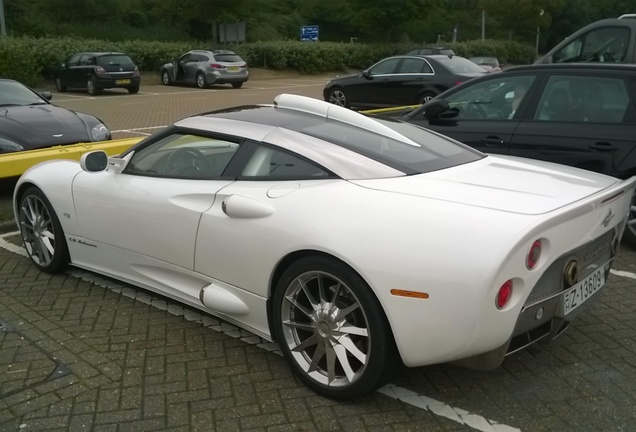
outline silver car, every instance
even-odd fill
[[[235,88],[240,88],[249,77],[249,71],[248,64],[238,55],[231,51],[225,50],[208,51],[204,50],[193,50],[182,55],[174,62],[164,64],[161,69],[161,78],[164,85],[171,85],[175,83],[195,84],[198,88],[205,88],[213,84],[230,84]]]

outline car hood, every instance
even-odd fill
[[[0,107],[0,137],[7,138],[23,146],[26,150],[57,145],[91,141],[86,125],[75,112],[52,105],[36,105],[32,106],[8,107]]]
[[[585,198],[616,183],[618,180],[608,176],[552,163],[505,156],[488,156],[478,161],[451,168],[429,173],[389,179],[365,180],[357,180],[351,182],[368,188],[451,202],[513,213],[531,215],[544,214]]]

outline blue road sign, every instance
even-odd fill
[[[300,33],[300,40],[303,41],[318,41],[319,39],[319,26],[315,25],[313,26],[301,26]]]

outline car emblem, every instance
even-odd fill
[[[121,73],[123,70],[123,68],[120,67],[119,70]]]
[[[58,138],[62,137],[64,134],[53,134],[53,137]]]
[[[606,217],[603,219],[602,224],[606,228],[614,217],[615,216],[611,209],[610,209]]]

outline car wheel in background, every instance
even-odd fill
[[[48,200],[37,187],[29,187],[19,200],[19,227],[25,248],[32,262],[42,271],[49,273],[61,272],[69,262],[69,252],[64,233],[58,218]]]
[[[56,77],[55,79],[55,83],[57,91],[61,92],[65,92],[67,90],[67,86],[63,84],[62,80],[60,77]]]
[[[345,93],[342,88],[335,88],[329,91],[328,98],[328,102],[336,105],[345,107],[349,107],[349,102]]]
[[[429,91],[425,92],[424,92],[420,95],[419,102],[421,104],[423,104],[431,100],[436,96],[438,96],[434,93]]]
[[[102,91],[97,86],[93,78],[89,77],[87,80],[86,87],[89,95],[97,95]]]
[[[197,87],[201,88],[205,88],[208,87],[208,84],[206,79],[203,73],[199,72],[196,76],[196,83]]]
[[[161,75],[161,80],[164,85],[168,86],[172,84],[172,81],[170,75],[168,71],[164,70]]]
[[[343,263],[324,257],[306,257],[297,261],[285,270],[278,283],[274,294],[273,311],[274,332],[282,351],[295,373],[308,385],[321,395],[335,399],[356,398],[369,393],[387,382],[395,371],[399,359],[390,328],[384,312],[369,286],[360,276]]]
[[[134,87],[128,87],[127,89],[130,94],[135,94],[139,92],[140,87],[138,86]]]
[[[237,83],[232,83],[232,87],[235,88],[241,88],[243,84],[243,82],[235,82]]]
[[[627,219],[627,223],[623,237],[624,242],[630,246],[631,248],[636,249],[636,193],[632,198],[631,206],[628,215]]]

